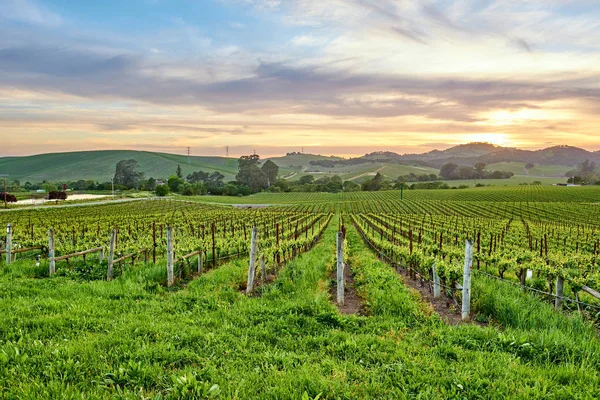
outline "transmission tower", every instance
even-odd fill
[[[191,148],[189,147],[187,147],[188,164],[189,166],[191,163],[190,156],[191,152]]]
[[[229,146],[226,146],[226,157],[229,157]]]

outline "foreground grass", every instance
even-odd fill
[[[238,290],[246,276],[247,260],[226,264],[177,289],[167,290],[154,283],[164,279],[164,266],[139,266],[113,282],[76,280],[66,277],[31,279],[37,272],[23,261],[3,270],[0,285],[0,398],[36,399],[41,398],[229,398],[248,399],[330,398],[599,398],[597,341],[583,347],[582,342],[589,332],[584,324],[579,330],[563,331],[559,321],[542,327],[522,323],[511,326],[502,318],[503,329],[469,326],[447,327],[425,307],[411,291],[404,287],[392,269],[376,260],[352,228],[347,239],[358,288],[367,303],[369,317],[341,316],[328,298],[328,273],[334,260],[335,219],[325,233],[323,242],[282,269],[276,281],[254,297],[247,297]],[[507,307],[504,303],[486,301],[481,304],[495,304],[488,312],[494,315]]]

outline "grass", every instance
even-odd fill
[[[0,380],[0,398],[40,399],[111,398],[136,399],[196,399],[201,398],[250,399],[425,398],[429,399],[468,398],[586,399],[600,396],[598,342],[584,323],[568,324],[562,315],[550,316],[542,306],[523,309],[519,293],[502,292],[484,282],[474,290],[478,312],[491,314],[501,327],[446,326],[403,284],[392,269],[381,262],[366,248],[353,228],[348,229],[348,251],[360,295],[364,296],[369,316],[340,316],[329,297],[327,285],[334,258],[336,219],[327,228],[322,243],[283,267],[275,281],[250,298],[239,290],[246,278],[248,259],[228,263],[172,290],[157,284],[165,280],[165,263],[138,265],[111,282],[89,279],[105,271],[100,264],[87,269],[74,266],[78,274],[64,271],[65,265],[58,265],[59,276],[44,278],[46,267],[35,268],[25,259],[0,270]],[[538,323],[524,317],[531,311],[540,312]],[[517,295],[520,301],[507,304],[504,295]]]

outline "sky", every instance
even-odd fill
[[[600,0],[425,0],[421,1],[379,0],[0,0],[0,156],[83,150],[130,149],[184,154],[189,146],[193,155],[225,155],[228,145],[230,157],[255,152],[267,157],[298,151],[330,155],[356,156],[374,151],[421,152],[479,140],[528,150],[566,144],[600,151]]]

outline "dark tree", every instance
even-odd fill
[[[475,164],[474,169],[476,178],[484,178],[485,174],[486,163],[479,163]]]
[[[9,193],[0,192],[0,201],[4,202],[6,199],[6,202],[11,203],[16,203],[17,201],[17,197]]]
[[[255,154],[248,156],[243,156],[238,159],[238,165],[239,171],[235,178],[239,183],[248,187],[255,193],[263,189],[267,189],[267,177],[258,165],[260,164],[260,157]]]
[[[460,178],[459,169],[458,165],[453,163],[446,163],[448,164],[444,164],[440,170],[440,176],[444,179],[450,180],[454,179],[458,179]]]
[[[183,175],[182,170],[180,165],[178,164],[176,172],[176,176],[181,179],[183,179]]]
[[[267,186],[269,187],[276,182],[279,170],[279,168],[273,161],[269,160],[268,160],[262,165],[261,169],[266,176],[267,178]]]
[[[66,200],[67,198],[67,193],[63,191],[53,191],[49,193],[48,198],[50,200]]]
[[[116,169],[114,177],[114,183],[128,188],[138,188],[140,181],[143,180],[144,174],[143,172],[138,171],[138,162],[132,158],[128,160],[122,160],[117,163]]]
[[[381,189],[382,188],[383,180],[383,176],[379,173],[377,173],[373,178],[369,180],[364,182],[361,186],[363,191],[377,191]]]
[[[306,176],[302,176],[299,180],[299,184],[303,185],[308,184],[310,184],[314,182],[314,176],[312,175],[304,175]]]

